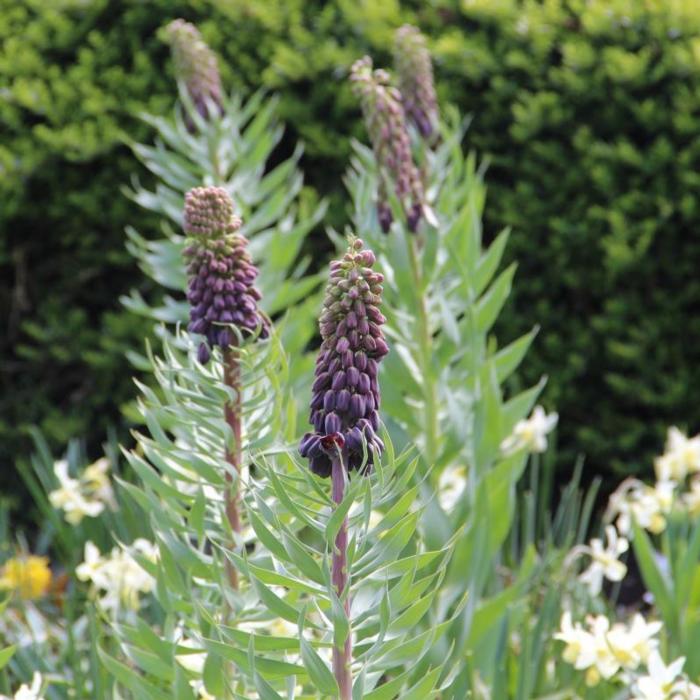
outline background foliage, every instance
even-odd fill
[[[475,114],[470,141],[479,152],[492,154],[486,223],[512,226],[515,232],[509,251],[520,264],[513,306],[504,324],[525,331],[537,318],[545,330],[533,349],[525,378],[551,375],[546,398],[560,409],[560,444],[566,463],[574,446],[585,453],[593,470],[639,470],[662,439],[665,424],[677,422],[697,425],[700,415],[689,388],[698,382],[697,339],[700,327],[692,312],[700,297],[696,270],[700,251],[693,239],[700,215],[696,196],[700,147],[696,117],[699,104],[700,14],[692,2],[614,2],[489,3],[469,3],[463,28],[444,33],[437,39],[437,53],[444,58],[443,78]]]
[[[566,464],[573,445],[589,454],[589,464],[598,471],[639,459],[660,442],[665,424],[700,422],[688,388],[697,384],[699,322],[690,313],[700,294],[696,277],[698,250],[691,237],[700,214],[695,199],[699,142],[693,118],[700,105],[700,13],[691,1],[663,2],[553,0],[544,4],[511,0],[420,3],[277,0],[231,0],[176,2],[0,1],[3,140],[0,144],[0,269],[6,284],[0,291],[0,305],[8,326],[1,335],[0,462],[9,466],[24,448],[20,428],[38,422],[54,444],[88,431],[97,447],[107,424],[119,419],[117,406],[134,396],[125,349],[141,346],[145,326],[121,307],[117,298],[128,289],[147,284],[124,249],[124,226],[138,220],[141,233],[158,232],[157,223],[117,191],[135,168],[125,138],[145,139],[149,130],[132,116],[142,110],[163,114],[171,106],[173,80],[166,46],[155,37],[158,27],[177,15],[195,21],[219,56],[225,85],[241,89],[264,85],[280,93],[279,114],[291,127],[278,148],[282,156],[299,137],[306,143],[304,165],[308,184],[331,198],[328,222],[341,226],[349,217],[341,204],[341,176],[350,151],[350,136],[362,134],[357,107],[343,80],[353,59],[366,52],[388,65],[392,32],[403,20],[417,22],[432,39],[440,98],[476,115],[467,137],[469,146],[491,157],[485,225],[488,237],[509,224],[515,229],[508,252],[520,263],[514,299],[500,323],[500,336],[510,340],[539,321],[546,330],[533,345],[524,378],[531,383],[546,371],[550,378],[544,397],[560,411],[560,443]]]

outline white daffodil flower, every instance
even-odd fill
[[[658,480],[653,487],[653,496],[656,500],[659,509],[663,514],[667,514],[671,512],[674,503],[675,491],[677,484],[673,481],[666,481]]]
[[[59,482],[59,488],[50,495],[50,501],[57,500],[56,507],[62,507],[65,502],[69,501],[72,495],[80,490],[79,485],[79,481],[69,476],[68,472],[69,466],[67,460],[59,460],[54,463],[53,471]]]
[[[563,660],[571,664],[578,670],[586,670],[585,679],[588,686],[594,686],[602,679],[610,679],[620,672],[624,674],[634,671],[643,663],[647,663],[656,652],[659,641],[654,637],[662,627],[660,622],[648,622],[640,615],[635,615],[629,626],[622,623],[611,624],[605,615],[588,616],[586,620],[587,629],[583,629],[579,623],[572,624],[570,613],[565,612],[561,620],[560,631],[553,637],[565,642],[566,646],[562,655]]]
[[[115,615],[121,608],[136,609],[140,606],[140,594],[152,592],[156,582],[151,575],[143,569],[128,550],[117,547],[113,548],[109,556],[102,556],[97,548],[91,541],[85,544],[84,561],[76,569],[76,574],[79,579],[91,583],[98,592],[98,602],[101,608]],[[139,538],[128,548],[152,561],[157,559],[158,551],[156,546],[144,539]]]
[[[682,500],[688,513],[693,518],[700,516],[700,478],[696,477],[691,481],[689,490],[682,495]]]
[[[109,581],[108,560],[103,558],[97,546],[93,542],[87,541],[84,547],[84,560],[76,569],[76,575],[79,580],[93,583],[96,587],[105,589],[109,587]]]
[[[605,532],[608,543],[606,547],[601,539],[597,538],[591,539],[589,547],[582,548],[591,558],[591,565],[580,575],[579,579],[588,586],[591,595],[595,596],[599,594],[602,589],[602,585],[604,578],[615,582],[623,580],[627,572],[627,567],[618,558],[629,549],[628,539],[619,536],[614,526],[606,526]]]
[[[662,629],[663,625],[661,621],[657,621],[647,622],[643,615],[636,613],[633,617],[631,625],[629,629],[629,634],[632,639],[635,653],[643,663],[647,663],[650,656],[658,647],[659,643],[655,636]]]
[[[80,479],[81,485],[85,492],[98,501],[108,504],[114,511],[117,507],[111,482],[109,475],[111,466],[108,458],[104,457],[85,468]]]
[[[209,693],[206,689],[202,680],[193,680],[189,682],[189,683],[198,700],[217,700],[217,698]]]
[[[640,664],[646,662],[658,646],[658,640],[654,638],[662,626],[661,622],[647,623],[641,615],[637,614],[633,619],[632,624],[628,627],[621,623],[616,623],[606,632],[604,640],[619,667],[627,671],[636,670]]]
[[[608,638],[611,631],[610,622],[606,616],[602,615],[590,616],[587,621],[594,639],[595,651],[596,658],[595,659],[594,670],[587,675],[586,680],[589,685],[594,685],[601,677],[607,680],[611,678],[619,671],[622,666],[621,660],[616,656]],[[615,630],[618,634],[621,630]]]
[[[560,631],[553,635],[555,639],[562,641],[566,644],[561,658],[578,670],[584,670],[594,665],[596,660],[596,641],[594,635],[583,629],[579,623],[573,624],[570,611],[565,611],[562,616],[560,624]]]
[[[73,525],[78,525],[84,517],[97,517],[104,509],[104,503],[96,500],[88,500],[83,494],[80,481],[69,476],[68,471],[68,464],[66,460],[59,460],[54,465],[54,472],[60,486],[49,494],[49,500],[53,507],[64,511],[66,521]]]
[[[124,571],[124,575],[125,585],[131,589],[143,593],[150,593],[155,586],[155,580],[138,562],[132,555],[129,550],[132,550],[151,562],[157,561],[159,554],[158,546],[143,538],[137,538],[126,551],[122,550],[122,560],[125,564]]]
[[[690,684],[680,678],[685,659],[681,657],[667,665],[662,660],[658,652],[653,652],[647,662],[648,675],[638,678],[633,688],[633,700],[682,700],[683,696],[677,691]]]
[[[700,471],[700,435],[689,438],[675,426],[668,429],[666,446],[664,454],[655,460],[655,469],[658,480],[682,482],[687,474]]]
[[[42,688],[43,686],[43,679],[40,673],[34,672],[32,679],[31,686],[23,683],[13,696],[13,700],[43,700]]]
[[[501,450],[506,453],[513,453],[523,448],[532,453],[541,453],[547,450],[547,435],[556,427],[558,420],[558,413],[552,413],[547,415],[542,406],[536,406],[529,418],[518,422],[513,430],[512,434],[501,443]]]
[[[440,476],[438,483],[438,501],[443,511],[448,513],[452,511],[461,498],[467,483],[467,470],[465,465],[457,465],[446,468]]]
[[[693,683],[685,677],[675,683],[673,690],[672,700],[700,700],[700,686]]]
[[[665,515],[671,510],[674,500],[674,490],[677,485],[673,482],[657,482],[656,487],[651,487],[635,479],[629,479],[624,481],[610,497],[607,515],[610,519],[616,518],[616,526],[619,533],[628,538],[632,535],[632,523],[636,522],[639,526],[654,534],[658,534],[666,528],[666,520]]]
[[[177,643],[179,647],[195,650],[193,653],[181,653],[175,655],[175,659],[182,667],[191,672],[200,676],[202,675],[206,659],[206,652],[193,640],[186,638],[182,638]]]
[[[298,637],[298,626],[282,618],[272,618],[274,619],[255,620],[251,620],[239,623],[237,627],[244,631],[257,634],[263,633],[268,633],[276,637]]]

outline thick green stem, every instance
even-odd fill
[[[432,363],[433,343],[424,282],[419,257],[417,236],[413,236],[409,242],[409,256],[415,289],[419,300],[417,319],[418,324],[419,362],[423,384],[424,404],[424,457],[429,468],[438,460],[438,436],[439,430],[436,386],[432,371]]]
[[[349,617],[350,596],[348,591],[349,581],[347,566],[348,523],[347,516],[343,521],[336,537],[332,560],[332,581],[340,601],[345,596],[344,606],[345,612]],[[351,671],[352,651],[351,634],[349,630],[343,645],[334,645],[332,656],[333,669],[339,690],[339,700],[352,700],[352,676]],[[337,506],[342,502],[344,497],[345,479],[343,462],[340,454],[332,460],[332,499]]]
[[[226,450],[226,460],[240,475],[241,465],[241,403],[240,366],[235,349],[230,348],[224,351],[224,383],[234,391],[234,400],[226,402],[224,410],[225,420],[231,429],[234,438],[233,445]],[[225,508],[228,521],[233,531],[239,533],[242,529],[240,521],[238,483],[234,487],[232,474],[226,471]],[[227,570],[230,583],[233,588],[238,588],[238,575],[236,570],[227,559]]]

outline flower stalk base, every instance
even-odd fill
[[[347,636],[342,646],[334,646],[332,657],[333,670],[339,689],[339,700],[352,700],[352,682],[351,667],[352,651],[351,634],[349,630]],[[336,537],[332,563],[332,581],[339,599],[342,601],[349,583],[348,578],[347,563],[348,521],[346,517],[343,521]],[[332,460],[332,498],[335,504],[339,505],[344,497],[346,474],[345,476],[342,458],[340,454]],[[349,619],[350,599],[348,593],[345,597],[344,606],[345,612]]]
[[[241,465],[241,418],[240,367],[235,349],[230,348],[224,351],[224,383],[234,391],[234,399],[227,402],[224,409],[225,419],[233,434],[233,445],[226,450],[226,460],[240,475]],[[233,477],[230,472],[226,472],[225,509],[227,518],[232,530],[237,533],[242,532],[239,509],[239,501],[238,484],[233,485]],[[231,562],[227,560],[227,571],[230,583],[233,588],[238,588],[238,574]]]

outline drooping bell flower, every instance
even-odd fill
[[[380,395],[378,380],[378,364],[389,351],[381,327],[385,320],[380,310],[383,276],[372,269],[376,258],[371,250],[364,249],[361,239],[354,239],[342,259],[332,263],[320,320],[320,332],[323,340],[316,363],[315,379],[312,389],[310,420],[315,430],[305,434],[300,443],[300,454],[309,460],[311,470],[324,478],[331,474],[332,460],[339,448],[343,453],[347,470],[360,469],[363,463],[365,443],[367,451],[367,469],[385,446],[378,435]]]
[[[373,69],[371,58],[366,56],[354,63],[351,70],[351,79],[354,91],[360,100],[365,122],[380,169],[380,178],[378,214],[382,229],[387,232],[393,220],[386,193],[391,187],[403,206],[409,229],[415,232],[423,212],[425,201],[423,186],[419,171],[414,163],[401,93],[389,84],[389,73],[380,69]]]
[[[184,213],[184,230],[188,240],[183,254],[187,263],[188,285],[187,298],[191,305],[189,331],[206,336],[199,347],[198,355],[200,362],[206,363],[215,344],[225,350],[237,340],[229,327],[232,323],[244,336],[258,333],[261,338],[267,337],[269,323],[257,308],[261,294],[254,285],[258,272],[250,257],[245,237],[238,232],[242,222],[234,213],[233,202],[225,189],[218,187],[200,187],[190,190],[186,195]]]
[[[204,41],[198,29],[192,24],[182,19],[178,19],[169,23],[165,28],[165,35],[171,47],[177,80],[184,84],[193,103],[200,115],[205,119],[210,119],[208,105],[213,105],[220,115],[222,108],[222,89],[216,56]]]
[[[430,138],[435,131],[438,119],[438,109],[435,91],[431,58],[427,48],[425,38],[415,26],[405,25],[397,30],[395,35],[394,62],[406,114],[424,138]]]

